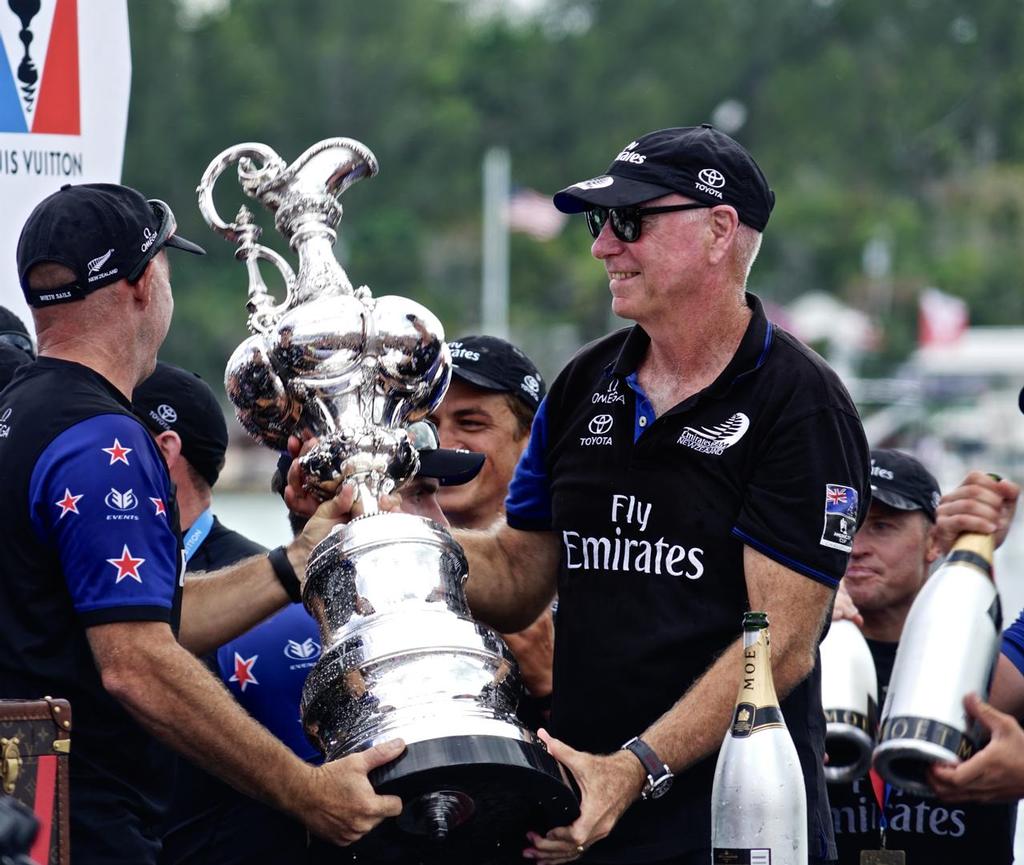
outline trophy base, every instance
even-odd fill
[[[539,744],[495,736],[455,736],[412,743],[400,758],[370,773],[370,779],[378,793],[401,796],[404,804],[402,815],[388,820],[349,849],[352,862],[397,863],[404,865],[432,865],[443,862],[452,865],[485,865],[489,863],[521,862],[528,829],[542,833],[555,826],[570,824],[580,813],[575,788],[566,782],[564,770]]]

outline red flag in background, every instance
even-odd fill
[[[554,238],[561,232],[568,217],[555,208],[550,197],[528,188],[520,188],[513,192],[509,198],[506,213],[507,223],[510,230],[526,233],[538,240],[546,241]]]
[[[967,303],[960,298],[943,292],[934,288],[926,288],[919,297],[918,321],[918,337],[920,346],[948,345],[956,342],[967,328],[969,323],[969,313]]]

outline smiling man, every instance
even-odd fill
[[[469,450],[485,454],[485,463],[476,479],[462,486],[446,487],[439,492],[439,501],[451,524],[458,528],[488,528],[504,511],[504,503],[516,465],[526,445],[535,413],[546,392],[545,382],[537,367],[521,349],[507,341],[496,337],[470,335],[449,343],[453,361],[452,382],[441,404],[430,417],[436,425],[444,447]]]
[[[554,196],[557,208],[584,215],[593,238],[592,254],[605,268],[614,312],[636,324],[582,348],[553,383],[540,407],[510,489],[505,520],[486,532],[456,532],[471,562],[467,592],[474,614],[505,632],[525,626],[558,594],[550,749],[573,773],[582,791],[581,816],[573,825],[530,836],[525,855],[537,861],[686,865],[711,862],[710,801],[716,755],[731,718],[741,660],[741,618],[746,609],[767,610],[771,621],[775,685],[804,770],[811,863],[829,862],[836,854],[823,774],[824,726],[816,646],[835,588],[844,572],[868,486],[868,449],[856,411],[841,382],[823,360],[767,319],[759,299],[744,290],[776,197],[749,152],[728,136],[706,125],[653,131],[621,147],[604,174],[571,185]]]

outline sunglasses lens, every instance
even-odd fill
[[[588,230],[596,240],[608,217],[608,211],[606,208],[597,207],[589,209],[585,213]]]
[[[612,228],[617,237],[624,242],[631,243],[637,240],[640,234],[640,217],[635,208],[613,209],[611,212]]]

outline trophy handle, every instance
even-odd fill
[[[237,245],[235,258],[245,263],[249,278],[248,300],[246,306],[250,314],[247,324],[251,333],[267,333],[290,303],[295,282],[295,274],[286,260],[273,250],[257,243],[262,231],[255,222],[252,212],[244,204],[239,210],[234,222],[225,222],[219,215],[213,200],[213,189],[219,176],[231,165],[238,162],[239,182],[246,193],[252,198],[259,187],[282,174],[288,166],[275,151],[263,144],[248,142],[226,149],[216,156],[208,166],[197,188],[199,209],[206,222],[214,231]],[[275,304],[258,267],[261,260],[269,262],[275,266],[284,280],[286,290],[285,299],[279,304]]]

